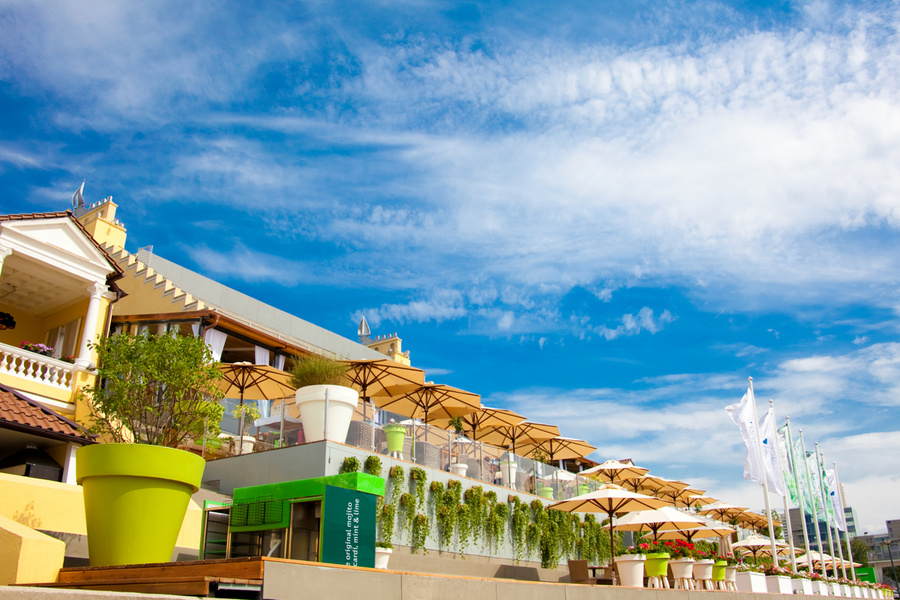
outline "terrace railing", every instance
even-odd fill
[[[57,359],[5,344],[0,343],[0,374],[43,384],[62,390],[71,391],[75,369],[73,364]]]

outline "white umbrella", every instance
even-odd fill
[[[704,521],[669,506],[665,506],[657,509],[632,512],[617,520],[615,529],[627,531],[649,531],[653,533],[654,540],[657,540],[660,531],[694,528],[704,525]]]

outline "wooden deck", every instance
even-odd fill
[[[190,596],[258,599],[262,588],[264,561],[262,557],[241,558],[118,566],[65,568],[60,571],[57,582],[39,585],[45,587],[90,590],[168,594]]]

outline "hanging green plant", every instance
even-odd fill
[[[413,531],[413,524],[416,513],[416,505],[414,496],[409,493],[402,493],[399,500],[401,514],[404,518],[402,524],[407,533],[408,540],[412,541]]]
[[[366,458],[364,465],[365,471],[370,474],[377,477],[381,477],[382,471],[382,463],[380,457],[373,455],[371,455]]]
[[[455,506],[447,505],[442,502],[435,510],[435,517],[437,522],[438,534],[438,540],[443,551],[448,551],[452,542],[457,518],[457,512]]]
[[[538,523],[532,521],[526,525],[525,538],[528,557],[534,556],[537,552],[540,546],[541,536],[541,529]]]
[[[466,504],[460,504],[456,506],[457,514],[458,546],[460,555],[464,560],[468,546],[470,536],[474,528],[471,517],[470,507]]]
[[[443,494],[444,489],[444,485],[441,481],[435,480],[430,484],[429,488],[432,495],[433,500]]]
[[[392,498],[391,502],[396,506],[402,492],[402,484],[404,476],[404,471],[402,467],[396,465],[391,467],[389,472],[392,489]]]
[[[421,467],[414,467],[410,469],[410,479],[414,481],[415,485],[415,494],[417,502],[418,511],[423,511],[425,504],[425,492],[427,480],[427,473]]]
[[[515,554],[515,559],[517,563],[522,560],[528,555],[526,543],[526,529],[531,521],[531,511],[527,504],[521,502],[517,496],[513,496],[512,512],[511,516],[512,522],[512,542]]]
[[[354,456],[349,456],[345,458],[339,471],[340,474],[358,472],[360,467],[360,463],[358,458]]]
[[[425,544],[429,528],[429,521],[426,515],[419,513],[414,518],[412,530],[411,547],[411,551],[414,555],[419,549],[423,549],[423,554],[427,554],[427,549],[425,549]]]
[[[465,490],[463,497],[465,506],[467,507],[467,518],[469,530],[471,532],[474,544],[478,544],[482,532],[484,527],[486,499],[482,486],[474,486]]]
[[[379,526],[382,542],[391,543],[394,531],[395,518],[396,514],[396,507],[392,504],[385,504],[381,509]]]
[[[495,551],[503,541],[504,537],[504,531],[508,523],[509,517],[509,506],[505,503],[494,503],[490,508],[487,520],[486,534],[489,550],[492,546]]]

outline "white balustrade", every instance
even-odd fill
[[[75,366],[70,363],[5,344],[0,344],[0,373],[9,375],[51,386],[63,390],[71,390]]]

